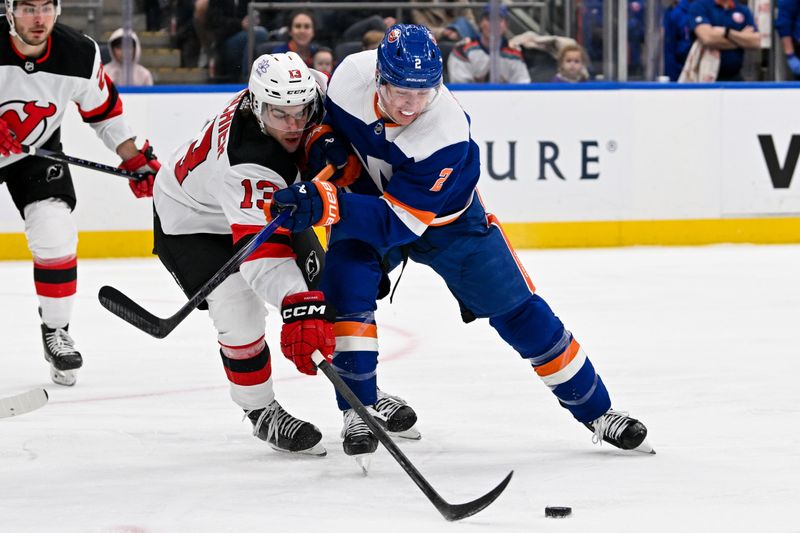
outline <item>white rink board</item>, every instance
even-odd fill
[[[482,151],[483,174],[479,188],[492,209],[504,222],[545,222],[716,219],[732,217],[797,216],[800,212],[800,179],[792,181],[790,187],[778,190],[773,186],[757,135],[771,135],[779,164],[784,167],[790,140],[800,121],[800,106],[796,106],[797,89],[745,89],[661,90],[629,89],[566,91],[459,91],[454,94],[472,116],[473,134]],[[135,131],[151,141],[161,158],[199,131],[206,117],[218,112],[233,93],[137,93],[123,95],[127,117]],[[76,213],[80,231],[150,229],[150,201],[134,201],[121,179],[73,167],[79,202]],[[117,164],[116,156],[104,148],[74,110],[68,113],[63,130],[65,154],[109,164]],[[7,194],[0,194],[0,233],[20,232],[22,226]],[[513,178],[495,179],[511,171],[510,143],[514,143]],[[491,166],[488,147],[492,143]]]

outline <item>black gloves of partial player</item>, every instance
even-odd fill
[[[152,197],[155,176],[161,167],[148,140],[144,144],[137,155],[122,162],[118,167],[124,170],[143,174],[147,177],[141,180],[129,180],[129,185],[133,193],[137,198]]]
[[[328,164],[334,165],[337,169],[330,180],[340,187],[348,186],[357,180],[361,173],[362,167],[359,160],[352,151],[349,144],[334,132],[329,125],[317,125],[309,134],[306,140],[305,147],[308,169],[312,175],[316,175]]]
[[[339,189],[331,183],[313,180],[306,182],[299,182],[275,192],[271,202],[264,209],[266,218],[269,223],[282,212],[287,210],[292,214],[280,225],[295,233],[300,232],[312,226],[327,226],[337,223],[340,217],[339,204]]]
[[[21,145],[8,125],[1,117],[0,119],[0,156],[7,157],[13,154],[18,154],[22,153],[22,149]]]

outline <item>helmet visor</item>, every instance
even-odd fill
[[[427,110],[430,105],[434,102],[440,91],[441,84],[434,88],[427,88],[421,89],[400,87],[394,86],[388,83],[380,83],[378,89],[378,101],[381,109],[391,117],[395,122],[402,123],[404,118],[411,119],[415,118]]]
[[[264,126],[275,131],[292,133],[293,132],[301,133],[315,125],[312,119],[315,118],[317,102],[315,100],[306,104],[290,106],[279,106],[266,103],[262,103],[259,115]]]
[[[13,15],[18,18],[32,19],[36,16],[42,16],[44,17],[55,16],[57,8],[52,2],[39,5],[34,5],[25,3],[15,2],[13,5]]]

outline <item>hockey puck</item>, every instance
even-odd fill
[[[549,506],[545,508],[545,516],[552,518],[564,518],[570,516],[572,511],[571,507]]]

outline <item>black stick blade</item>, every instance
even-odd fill
[[[394,442],[384,429],[377,422],[364,405],[334,369],[323,357],[318,350],[312,354],[313,361],[350,405],[378,439],[446,520],[455,521],[474,515],[484,509],[497,499],[505,489],[513,475],[513,471],[496,487],[484,496],[464,504],[451,504],[444,500]]]
[[[473,515],[483,510],[495,501],[505,489],[509,483],[513,474],[512,470],[499,485],[483,496],[473,501],[462,504],[449,504],[442,499],[434,502],[437,508],[444,518],[449,521],[455,521],[463,519]]]
[[[172,325],[169,320],[162,319],[152,314],[118,290],[110,286],[104,286],[99,290],[98,297],[101,305],[111,312],[137,328],[159,339],[163,338],[171,332],[177,324]]]

